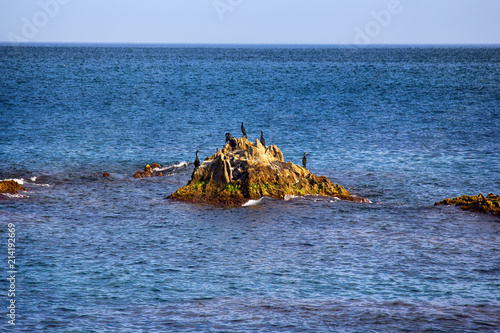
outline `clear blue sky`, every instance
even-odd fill
[[[0,42],[12,41],[45,42],[103,43],[156,43],[281,44],[500,44],[500,0],[288,0],[68,0],[0,0]]]

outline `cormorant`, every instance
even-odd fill
[[[227,143],[231,138],[231,134],[229,133],[225,133],[225,137],[226,143],[227,145]]]
[[[263,136],[263,131],[261,131],[261,135],[260,140],[263,146],[266,147],[265,138]]]
[[[195,171],[199,166],[200,164],[200,161],[198,157],[198,155],[199,151],[197,149],[196,154],[196,158],[194,162]]]
[[[247,137],[246,131],[243,125],[243,121],[241,124],[241,130],[244,137]]]
[[[302,159],[303,167],[306,168],[307,160],[306,155],[309,153],[304,153],[304,155]]]

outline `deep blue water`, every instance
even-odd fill
[[[301,48],[41,47],[0,47],[0,179],[22,179],[28,191],[17,197],[0,196],[1,235],[0,328],[11,329],[7,322],[7,223],[16,224],[16,329],[20,331],[49,332],[492,332],[500,331],[500,220],[493,216],[462,211],[454,207],[435,207],[433,202],[462,194],[500,193],[500,48]],[[308,152],[308,168],[373,201],[368,205],[317,198],[305,198],[282,201],[267,199],[251,207],[226,208],[170,202],[165,197],[187,182],[194,166],[180,163],[193,161],[196,149],[205,158],[223,146],[225,131],[240,137],[239,123],[243,120],[250,140],[257,139],[262,129],[267,142],[281,147],[285,160],[300,163],[303,152]],[[153,161],[171,167],[164,177],[135,180],[132,174]],[[111,178],[101,178],[103,172],[111,172]]]

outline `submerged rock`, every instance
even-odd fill
[[[155,172],[154,169],[159,168],[161,168],[161,165],[157,163],[154,163],[150,165],[149,164],[144,167],[144,171],[138,171],[132,176],[135,178],[144,178],[156,176],[163,176],[163,173],[161,172]]]
[[[499,216],[500,218],[500,196],[495,194],[491,193],[484,197],[484,195],[480,193],[479,195],[470,196],[466,195],[458,197],[452,199],[448,198],[439,202],[436,202],[435,205],[455,205],[459,207],[464,210],[468,210],[473,212],[488,213]]]
[[[0,193],[5,193],[18,194],[20,190],[22,191],[26,191],[26,189],[17,182],[13,180],[2,180],[4,181],[0,181]]]
[[[318,177],[310,172],[305,168],[289,162],[285,162],[281,150],[275,145],[264,147],[258,139],[253,143],[244,138],[231,138],[224,148],[212,156],[206,158],[193,173],[190,180],[186,186],[180,188],[167,198],[174,200],[222,205],[239,206],[250,200],[256,200],[264,196],[282,199],[287,195],[320,195],[331,196],[346,200],[358,202],[370,202],[368,199],[351,194],[343,187],[333,183],[325,176]]]

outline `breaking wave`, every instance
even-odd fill
[[[154,169],[154,171],[159,172],[163,172],[172,173],[179,170],[183,169],[189,165],[189,163],[184,161],[177,164],[170,165],[165,167],[157,168]]]
[[[25,180],[24,178],[15,178],[0,180],[3,181],[14,181],[20,185],[31,185],[45,187],[49,187],[52,185],[41,183],[36,183],[36,180],[39,178],[36,176],[32,176],[34,177],[30,177],[29,180]]]
[[[257,200],[250,200],[246,202],[246,203],[241,206],[245,207],[254,206],[259,204],[263,201],[264,197],[261,198]]]
[[[12,179],[5,179],[1,181],[14,181],[20,185],[24,185],[25,182],[24,179],[20,178],[22,179],[10,178]]]
[[[2,195],[9,198],[29,198],[29,196],[21,194],[4,193],[0,193]]]
[[[284,197],[284,201],[288,201],[290,200],[299,198],[299,196],[293,195],[285,195]]]

